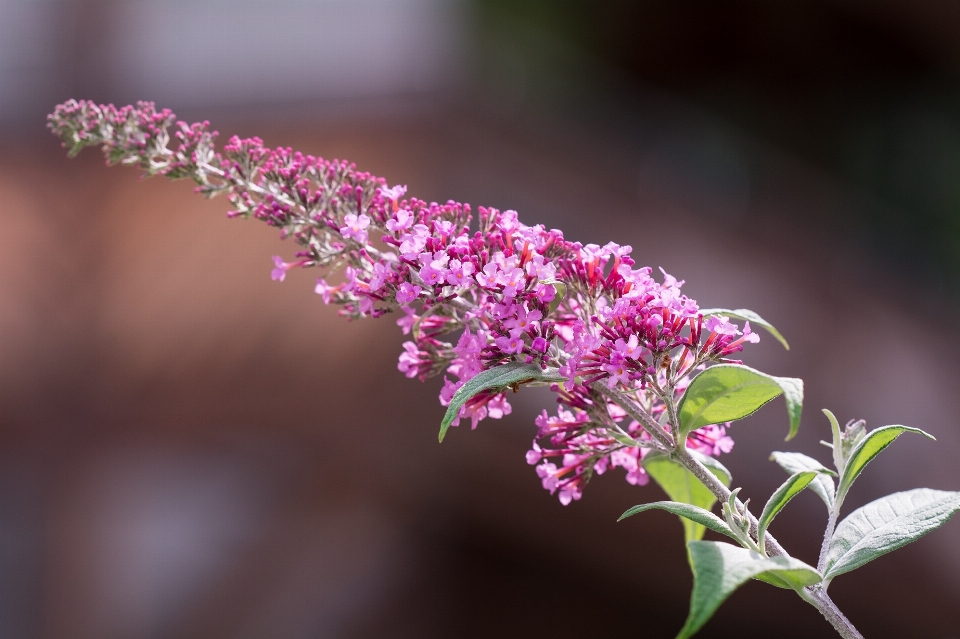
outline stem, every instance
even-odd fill
[[[607,387],[601,383],[593,385],[593,389],[606,397],[622,408],[630,417],[640,423],[647,432],[659,443],[669,450],[674,447],[673,437],[662,427],[656,421],[649,413],[636,403],[622,394]]]
[[[837,607],[824,590],[819,585],[798,591],[802,598],[815,607],[841,636],[845,639],[864,639],[862,635]]]
[[[659,441],[672,447],[671,458],[689,471],[708,488],[713,495],[723,503],[729,499],[731,492],[718,478],[684,448],[675,446],[672,436],[655,421],[642,407],[616,391],[597,384],[594,388],[617,404],[629,415],[643,425],[652,436]],[[817,585],[797,591],[800,596],[818,610],[843,639],[863,639],[862,635],[840,611],[821,586]],[[768,556],[790,556],[768,531],[764,537],[764,550]],[[824,544],[824,549],[828,539],[832,536],[837,517],[836,509],[832,509]],[[758,522],[751,512],[745,511],[750,525],[750,534],[756,537],[758,530]],[[668,406],[674,402],[672,397],[666,399]],[[822,564],[826,552],[822,550],[820,562]],[[743,506],[738,498],[737,504]]]
[[[822,575],[826,566],[827,553],[829,545],[834,533],[838,517],[838,507],[836,504],[830,510],[818,561],[817,569]]]

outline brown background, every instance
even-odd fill
[[[439,382],[408,381],[395,370],[402,337],[389,318],[347,324],[311,292],[314,273],[293,272],[282,285],[269,280],[270,256],[295,250],[262,225],[225,219],[226,201],[204,201],[185,182],[141,181],[133,169],[106,169],[93,151],[71,162],[37,124],[50,105],[40,98],[4,112],[0,181],[0,637],[671,637],[683,622],[690,584],[677,521],[658,512],[615,524],[626,507],[660,497],[659,489],[630,487],[615,473],[592,482],[582,501],[565,508],[544,492],[522,456],[533,433],[532,418],[553,399],[532,390],[515,396],[513,415],[436,441]],[[784,477],[766,456],[787,446],[826,459],[824,405],[841,417],[918,426],[938,436],[937,445],[908,435],[869,467],[849,500],[851,509],[885,493],[922,486],[951,490],[960,486],[960,405],[949,253],[921,242],[953,228],[925,209],[902,205],[832,169],[833,145],[863,104],[884,105],[876,96],[837,110],[835,68],[886,69],[870,77],[935,77],[947,87],[954,65],[944,15],[887,2],[890,19],[856,4],[808,4],[806,23],[742,3],[723,13],[690,3],[687,13],[635,15],[615,3],[598,3],[588,14],[597,22],[640,24],[636,33],[611,27],[605,48],[575,2],[563,14],[511,13],[495,2],[468,6],[445,26],[469,37],[457,64],[417,91],[328,95],[324,79],[311,98],[278,95],[271,104],[181,98],[186,116],[209,117],[224,134],[259,135],[270,144],[353,161],[428,200],[455,199],[519,210],[526,223],[542,222],[584,242],[630,242],[638,259],[687,280],[686,291],[706,306],[749,307],[775,323],[792,343],[789,353],[767,338],[745,355],[747,362],[771,373],[805,378],[807,399],[801,436],[785,445],[786,420],[779,402],[734,427],[735,450],[723,459],[746,495],[761,503]],[[960,636],[960,529],[954,521],[929,538],[837,580],[830,592],[866,637]],[[751,582],[726,604],[700,636],[830,637],[830,629],[814,610],[791,594]],[[869,44],[828,63],[819,58],[772,90],[762,69],[777,68],[750,33],[772,40],[801,24],[808,51],[832,50],[852,32],[824,26],[858,24]],[[778,518],[772,532],[800,558],[814,562],[825,517],[817,497],[803,494]],[[96,73],[88,64],[88,87],[70,88],[53,71],[46,92],[84,90],[94,99],[129,99],[130,86]],[[909,252],[879,221],[885,215],[923,221],[919,252],[948,257],[902,261]],[[698,55],[653,55],[678,38],[689,43],[716,21],[735,32]],[[52,5],[53,15],[100,10],[114,16],[121,3]],[[820,118],[788,98],[820,85]],[[526,35],[513,58],[499,44],[511,28]],[[882,46],[892,41],[927,44],[921,57]],[[97,62],[97,39],[79,48]],[[645,33],[644,48],[617,45]],[[766,113],[763,118],[744,117],[747,103]],[[564,26],[571,16],[581,18],[582,32]],[[677,36],[656,40],[654,24]]]

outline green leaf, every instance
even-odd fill
[[[867,464],[902,434],[906,432],[918,433],[934,440],[933,436],[919,429],[898,425],[889,425],[870,431],[851,452],[843,468],[836,497],[836,503],[841,504],[853,483]]]
[[[772,495],[765,505],[758,521],[758,546],[763,549],[765,531],[778,513],[785,507],[788,502],[814,480],[818,474],[818,471],[804,470],[791,475]]]
[[[549,303],[547,316],[555,312],[562,302],[566,294],[566,285],[561,282],[557,281],[555,282],[549,282],[555,288],[555,295],[553,300]]]
[[[694,584],[689,614],[685,624],[676,639],[685,639],[692,636],[705,624],[720,605],[740,586],[751,578],[767,577],[763,581],[773,580],[798,588],[819,583],[822,579],[815,569],[799,560],[787,557],[764,557],[755,552],[726,543],[706,541],[692,541],[688,544],[694,575]]]
[[[712,315],[716,315],[749,321],[750,322],[765,329],[784,346],[786,350],[790,350],[789,344],[774,326],[762,318],[756,313],[747,309],[738,309],[734,310],[714,308],[715,309],[701,309],[699,312],[705,317]]]
[[[828,547],[825,565],[825,580],[828,582],[838,575],[851,571],[882,555],[897,549],[916,540],[945,523],[960,507],[960,492],[944,491],[921,488],[892,494],[872,502],[853,512],[838,525]]]
[[[622,514],[618,521],[642,512],[653,509],[664,510],[685,519],[692,521],[713,531],[727,536],[738,542],[737,538],[724,521],[709,511],[694,505],[668,501],[660,501],[634,506]]]
[[[807,566],[810,570],[814,570],[815,576],[807,572],[806,569],[769,571],[758,574],[754,578],[758,580],[780,588],[797,590],[807,586],[813,585],[822,581],[822,576],[811,567]]]
[[[829,509],[833,509],[835,490],[835,484],[829,475],[837,475],[832,471],[826,468],[815,459],[798,452],[772,452],[771,459],[787,472],[792,474],[809,470],[819,472],[808,487],[822,499]]]
[[[451,423],[457,416],[461,407],[469,400],[481,392],[488,391],[501,392],[511,386],[529,382],[559,382],[564,380],[555,369],[542,370],[537,364],[524,364],[512,362],[483,371],[468,381],[454,393],[441,424],[438,441],[442,442]]]
[[[803,397],[803,383],[801,379],[771,376],[742,365],[720,364],[704,370],[693,379],[680,401],[678,418],[681,432],[684,437],[692,430],[708,425],[722,423],[743,418],[755,412],[764,405],[781,394],[785,396],[790,424],[788,440],[795,435],[799,426]]]
[[[838,472],[842,472],[843,466],[844,465],[842,447],[842,435],[839,423],[834,414],[829,409],[821,409],[826,416],[831,424],[833,445],[831,446],[833,454],[834,464]]]
[[[680,464],[670,459],[666,454],[654,451],[646,455],[641,463],[647,472],[673,501],[696,506],[709,511],[716,501],[716,497],[696,477]],[[686,518],[681,518],[685,535],[685,541],[698,540],[702,538],[705,530],[701,524]],[[711,468],[710,470],[726,485],[730,484],[729,472]]]

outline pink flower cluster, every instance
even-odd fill
[[[392,186],[346,162],[300,154],[288,148],[269,149],[257,138],[233,138],[217,153],[207,122],[189,125],[146,102],[121,108],[71,101],[59,106],[49,118],[49,126],[75,153],[85,146],[102,146],[109,163],[136,164],[148,174],[192,178],[205,195],[227,194],[234,208],[230,216],[254,217],[277,227],[301,247],[291,263],[275,256],[271,278],[282,282],[290,269],[319,266],[327,271],[314,288],[324,301],[342,306],[341,313],[354,319],[393,313],[408,336],[397,367],[408,377],[445,376],[439,402],[447,406],[457,390],[481,371],[509,362],[521,362],[555,370],[565,381],[552,387],[561,406],[554,418],[544,412],[537,420],[538,436],[527,456],[546,488],[565,504],[579,498],[589,477],[619,466],[633,485],[648,481],[640,461],[654,444],[641,426],[596,388],[599,383],[639,404],[671,431],[663,398],[680,394],[693,371],[713,362],[732,362],[729,357],[758,338],[747,322],[742,331],[723,316],[702,317],[696,302],[681,293],[682,282],[665,273],[658,283],[649,267],[635,268],[630,246],[582,244],[566,240],[560,231],[522,224],[514,211],[478,207],[476,220],[469,205],[455,202],[429,203],[406,195],[406,187]],[[464,403],[454,424],[468,418],[473,428],[485,417],[500,418],[512,410],[503,392],[482,392]],[[691,432],[686,444],[710,456],[729,451],[733,444],[722,424]],[[176,146],[170,150],[168,128],[175,127]]]

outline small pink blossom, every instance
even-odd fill
[[[386,221],[385,225],[388,230],[394,233],[400,233],[411,228],[414,220],[413,213],[407,209],[400,209],[395,214],[393,218]]]
[[[554,300],[556,293],[555,287],[551,284],[539,284],[536,289],[536,297],[543,303],[548,303]]]
[[[638,344],[638,340],[636,334],[632,334],[626,342],[621,338],[617,340],[614,345],[617,352],[621,353],[625,357],[635,360],[640,359],[642,356],[643,349]]]
[[[383,287],[384,283],[392,277],[394,273],[391,263],[378,262],[373,265],[373,272],[368,283],[370,292],[377,292]]]
[[[398,369],[405,374],[406,377],[411,378],[416,377],[420,371],[420,355],[417,346],[415,342],[408,341],[403,343],[404,352],[399,356]]]
[[[287,270],[288,270],[296,264],[285,263],[280,256],[273,256],[275,267],[271,272],[271,280],[283,282],[285,278]]]
[[[623,355],[615,351],[612,355],[609,363],[602,366],[602,369],[610,375],[606,381],[608,387],[612,388],[619,383],[626,385],[630,383],[630,370]]]
[[[419,275],[423,282],[429,286],[434,286],[443,282],[444,274],[442,268],[436,268],[432,263],[422,267],[419,271]]]
[[[413,309],[407,306],[402,306],[401,310],[404,314],[403,316],[397,319],[396,324],[402,329],[402,333],[405,335],[410,333],[414,324],[415,324],[418,318]]]
[[[531,345],[532,350],[541,353],[546,353],[548,347],[548,343],[546,339],[541,336],[537,336],[533,341]]]
[[[340,234],[345,238],[350,238],[361,244],[366,244],[368,237],[367,230],[371,221],[369,217],[364,214],[348,214],[344,216],[345,226],[340,228]]]
[[[403,282],[398,289],[396,296],[396,300],[398,304],[408,304],[417,298],[422,291],[422,287],[407,282]]]
[[[449,285],[461,287],[468,285],[471,281],[470,277],[473,273],[475,268],[472,262],[467,261],[462,263],[458,260],[451,260],[449,264],[449,270],[447,273],[446,280]]]
[[[381,196],[388,200],[397,201],[407,192],[407,185],[394,185],[396,186],[381,189]]]
[[[509,336],[503,336],[496,338],[495,342],[498,348],[505,354],[511,354],[520,353],[524,347],[524,343],[522,337],[522,331],[519,329],[515,329],[510,332]]]
[[[536,465],[541,461],[542,457],[542,451],[541,447],[537,443],[535,439],[532,444],[531,450],[527,451],[526,456],[526,460],[529,465]]]
[[[498,394],[487,402],[488,416],[494,419],[500,419],[505,415],[512,413],[512,407],[504,394]]]
[[[331,295],[336,292],[342,287],[338,286],[331,286],[322,278],[318,278],[314,291],[317,294],[321,295],[324,303],[329,304],[331,301]]]
[[[512,298],[516,296],[517,292],[523,288],[526,284],[525,277],[523,270],[515,267],[502,271],[497,278],[497,283],[503,286],[503,295],[508,298]]]
[[[739,333],[737,326],[731,323],[728,318],[722,316],[712,315],[704,321],[704,327],[707,331],[721,335],[738,335]]]
[[[484,266],[481,272],[479,272],[474,276],[479,285],[485,288],[493,288],[498,285],[499,273],[499,268],[496,263],[490,262]]]
[[[519,307],[516,312],[516,316],[504,322],[504,326],[509,329],[518,329],[522,331],[526,331],[532,328],[536,328],[543,315],[539,310],[532,310],[528,311],[522,307]]]

